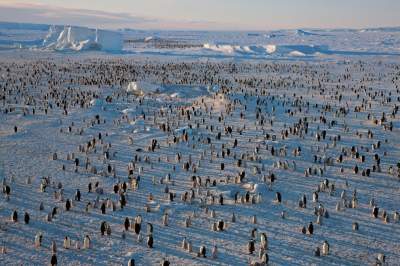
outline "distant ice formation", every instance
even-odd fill
[[[281,58],[301,60],[324,60],[355,56],[400,56],[400,27],[382,28],[348,29],[296,29],[252,32],[232,31],[222,32],[194,31],[170,31],[121,29],[116,31],[111,31],[74,26],[53,26],[41,24],[15,23],[0,22],[0,51],[11,49],[28,49],[32,51],[44,49],[58,51],[82,51],[99,50],[110,51],[116,54],[122,51],[126,54],[139,55],[180,57],[181,56],[204,57],[224,57],[254,59],[262,59]]]
[[[83,27],[67,26],[51,26],[48,33],[43,42],[43,46],[50,49],[59,50],[72,50],[74,51],[89,50],[118,51],[122,50],[122,36],[120,33],[111,31],[96,29],[92,29]]]
[[[203,46],[204,49],[219,53],[237,55],[237,54],[246,55],[263,55],[267,56],[268,55],[275,54],[293,56],[307,56],[320,54],[329,53],[328,47],[323,45],[322,46],[318,45],[276,45],[272,44],[266,45],[251,45],[249,46],[231,45],[226,44],[222,45],[217,45],[205,43]]]

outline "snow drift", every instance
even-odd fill
[[[71,50],[75,51],[88,50],[119,51],[123,50],[122,49],[122,36],[120,33],[111,31],[96,29],[92,29],[83,27],[67,26],[51,26],[48,33],[43,42],[43,46],[50,49],[59,50]]]
[[[252,45],[248,46],[232,45],[217,45],[205,43],[203,46],[204,49],[215,52],[226,54],[236,55],[261,56],[266,56],[274,54],[280,55],[295,56],[308,56],[329,53],[328,47],[323,45],[277,45],[273,44],[263,45]]]
[[[124,90],[128,93],[134,95],[138,97],[147,96],[155,96],[163,98],[165,100],[166,98],[171,99],[180,99],[178,98],[186,99],[195,98],[199,97],[213,93],[217,93],[219,91],[219,87],[215,85],[213,86],[198,86],[192,85],[170,84],[157,84],[140,81],[137,82],[131,81]]]
[[[126,89],[126,92],[130,93],[136,96],[142,96],[150,94],[154,94],[159,93],[160,89],[160,85],[159,87],[158,85],[145,82],[135,82],[133,81],[129,83]]]

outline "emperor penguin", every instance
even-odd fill
[[[329,245],[327,241],[325,240],[323,243],[322,248],[322,252],[324,256],[325,254],[325,256],[329,254]]]
[[[85,235],[83,243],[83,248],[86,249],[90,249],[91,243],[90,237],[87,235]]]

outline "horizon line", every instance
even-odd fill
[[[378,26],[356,27],[298,27],[288,28],[260,29],[239,29],[235,30],[231,29],[207,29],[173,28],[146,28],[115,27],[117,28],[109,27],[95,27],[88,25],[73,24],[67,23],[66,24],[60,23],[46,23],[28,22],[24,22],[10,21],[0,20],[0,24],[17,24],[21,25],[26,24],[30,25],[55,26],[64,26],[81,27],[95,29],[101,29],[113,31],[131,30],[132,31],[176,31],[185,32],[189,31],[194,32],[265,32],[278,31],[301,30],[366,30],[389,29],[400,29],[400,25],[395,26],[383,25]]]

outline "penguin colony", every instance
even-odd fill
[[[300,62],[256,63],[234,62],[184,62],[111,58],[70,58],[66,55],[61,58],[19,59],[0,61],[0,173],[2,192],[0,206],[0,260],[6,264],[97,265],[255,265],[323,264],[396,265],[400,260],[399,188],[400,182],[400,124],[398,111],[400,104],[400,64],[384,60],[323,62],[305,63]],[[218,86],[221,90],[193,99],[183,99],[154,94],[139,97],[124,91],[131,80],[141,80],[161,84]]]

